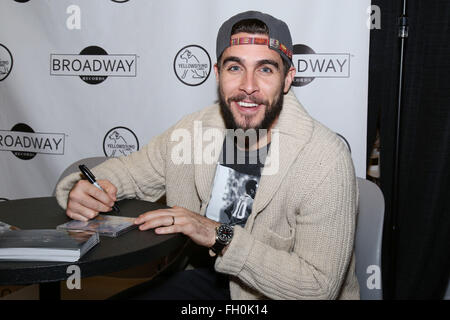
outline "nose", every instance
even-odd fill
[[[245,92],[246,94],[250,95],[254,93],[259,90],[256,78],[252,72],[244,72],[242,76],[240,86],[240,90]]]

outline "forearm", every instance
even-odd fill
[[[109,180],[117,189],[117,199],[132,198],[136,198],[154,201],[164,194],[164,159],[159,149],[158,151],[160,137],[157,137],[139,151],[134,153],[127,157],[112,158],[93,168],[92,171],[98,180]],[[62,208],[66,209],[67,202],[69,193],[73,187],[82,177],[78,171],[67,176],[58,183],[56,190],[56,197],[58,202]]]
[[[334,275],[327,273],[323,270],[317,269],[313,262],[309,261],[295,253],[290,253],[281,250],[277,250],[253,237],[245,230],[242,229],[235,234],[235,238],[229,246],[223,256],[218,258],[216,265],[216,270],[225,273],[236,276],[248,286],[256,290],[265,296],[272,299],[335,299],[343,279],[343,274],[336,274]],[[244,248],[236,243],[246,243]]]
[[[136,198],[151,201],[155,201],[164,194],[165,177],[163,159],[156,156],[158,153],[157,147],[153,141],[141,149],[141,150],[132,154],[127,157],[123,157],[112,159],[100,166],[93,169],[100,179],[108,179],[118,188],[117,195],[117,199],[132,198]]]
[[[269,298],[276,299],[334,299],[338,296],[347,272],[352,255],[356,214],[356,182],[351,167],[347,167],[347,161],[340,161],[321,184],[311,192],[311,197],[302,201],[299,205],[296,216],[296,225],[292,230],[291,237],[285,238],[279,236],[271,231],[269,226],[245,229],[236,227],[234,237],[223,256],[218,258],[216,262],[216,270],[225,273],[236,276],[244,283]],[[263,229],[263,233],[252,234],[249,230]]]

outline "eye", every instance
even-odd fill
[[[271,73],[273,72],[271,68],[266,66],[262,67],[260,69],[261,72],[266,73]]]
[[[227,70],[233,72],[239,71],[240,69],[241,68],[237,65],[232,65],[228,67]]]

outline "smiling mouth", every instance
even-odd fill
[[[257,113],[264,105],[256,102],[242,101],[234,101],[235,107],[240,114],[243,115],[253,115]]]
[[[247,108],[253,108],[258,106],[260,104],[255,103],[251,103],[242,101],[238,101],[237,104],[242,107]]]

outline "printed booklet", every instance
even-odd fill
[[[0,260],[21,261],[20,260],[73,262],[77,261],[87,252],[99,242],[99,238],[98,234],[94,232],[45,229],[35,229],[31,230],[15,230],[0,232]]]
[[[134,223],[135,218],[119,216],[108,215],[104,215],[100,214],[96,218],[89,220],[85,222],[83,221],[73,220],[58,226],[57,225],[57,229],[78,230],[84,230],[96,232],[103,236],[116,237],[128,231],[137,227]]]

